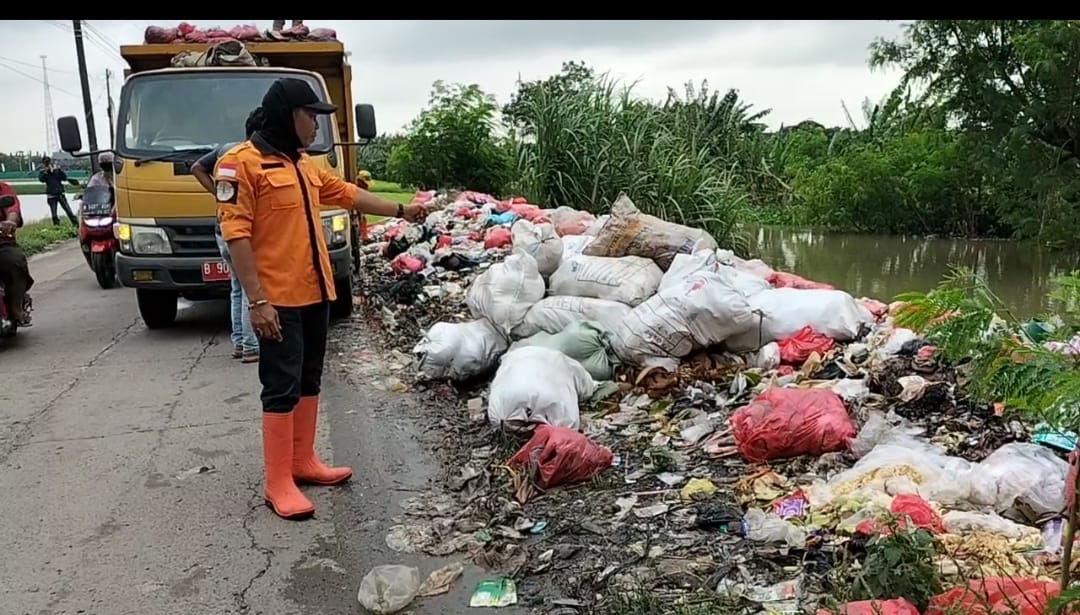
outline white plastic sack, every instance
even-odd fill
[[[621,302],[632,307],[640,304],[655,293],[663,274],[654,262],[646,258],[631,256],[616,258],[580,255],[564,261],[549,279],[549,294],[555,296],[589,297]]]
[[[659,290],[677,282],[689,275],[700,272],[707,271],[723,276],[738,290],[746,297],[750,297],[758,293],[772,288],[765,279],[740,271],[733,267],[724,263],[730,252],[723,250],[700,250],[692,254],[679,254],[674,257],[671,265],[664,274],[659,285]]]
[[[559,267],[563,251],[562,241],[555,231],[554,225],[550,223],[543,223],[535,224],[525,219],[519,219],[511,226],[511,235],[514,254],[527,253],[536,260],[539,273],[545,277],[549,276]]]
[[[576,256],[581,255],[586,246],[590,243],[595,240],[595,237],[587,235],[568,235],[561,238],[563,247],[562,260],[567,260]]]
[[[1038,444],[1026,442],[1014,442],[1002,446],[976,466],[978,479],[973,487],[972,502],[977,505],[991,507],[997,512],[1003,513],[1016,506],[1022,511],[1028,511],[1036,518],[1048,513],[1058,513],[1064,510],[1065,502],[1064,488],[1069,465],[1059,458],[1048,448]]]
[[[875,447],[852,467],[836,475],[826,484],[817,483],[807,492],[812,506],[839,505],[848,500],[883,494],[915,493],[925,500],[948,506],[970,502],[973,488],[978,482],[980,474],[976,472],[972,464],[961,458],[948,456],[941,449],[921,440],[897,434],[886,442]]]
[[[584,255],[613,257],[636,256],[653,259],[663,271],[668,268],[676,254],[682,253],[689,254],[699,249],[717,249],[717,243],[706,231],[665,221],[642,212],[636,207],[626,194],[620,194],[612,206],[611,215],[597,234],[597,239],[586,248]]]
[[[541,332],[512,344],[510,350],[527,346],[540,346],[556,350],[581,363],[595,381],[610,381],[613,375],[613,366],[609,356],[610,346],[610,333],[598,324],[587,320],[580,320],[569,324],[566,328],[556,334]]]
[[[532,336],[540,332],[557,333],[563,330],[575,321],[589,320],[597,323],[609,332],[614,332],[616,328],[631,312],[631,307],[619,302],[585,297],[554,296],[544,298],[529,309],[523,322],[513,329],[512,335],[516,339]]]
[[[595,390],[595,383],[581,364],[558,351],[541,346],[525,346],[506,352],[491,384],[488,405],[488,420],[493,425],[511,431],[523,431],[535,424],[548,424],[578,429],[580,425],[579,400],[591,398]]]
[[[840,342],[856,340],[864,327],[872,326],[869,313],[859,307],[851,295],[840,290],[804,290],[789,288],[778,288],[761,291],[748,299],[750,310],[761,311],[762,317],[754,313],[754,326],[727,340],[728,349],[738,352],[756,349],[762,344],[781,340],[794,334],[804,327],[809,326],[817,332]]]
[[[491,266],[488,270],[478,276],[470,288],[467,297],[467,304],[474,318],[486,318],[501,332],[507,335],[512,329],[523,321],[530,307],[542,298],[545,292],[545,284],[538,270],[536,260],[527,254],[511,254],[502,262]]]
[[[463,381],[480,375],[495,367],[499,358],[507,349],[507,342],[503,335],[486,319],[481,318],[470,322],[458,323],[439,322],[433,325],[412,350],[418,357],[418,371],[421,378],[431,380],[449,379],[456,381]]]
[[[686,277],[676,284],[672,284],[632,310],[615,330],[612,340],[613,350],[623,362],[638,365],[653,364],[670,366],[673,358],[686,356],[696,349],[719,343],[752,327],[754,320],[746,298],[718,274],[703,272]]]

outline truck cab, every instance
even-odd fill
[[[317,139],[307,151],[315,163],[349,181],[356,181],[355,143],[342,143],[343,137],[352,140],[351,74],[340,42],[248,43],[247,48],[261,66],[171,66],[170,60],[179,54],[206,51],[207,45],[138,45],[121,47],[121,53],[130,66],[117,109],[114,168],[117,218],[113,229],[121,247],[115,265],[120,284],[135,289],[140,315],[149,328],[168,327],[175,321],[179,297],[192,300],[228,297],[230,288],[229,270],[221,258],[215,236],[216,202],[191,175],[191,165],[201,156],[223,144],[245,141],[244,124],[249,112],[258,106],[268,87],[280,77],[305,79],[322,99],[338,106],[338,114],[320,117]],[[338,299],[337,313],[351,309],[355,220],[341,208],[326,207],[321,211],[324,235],[332,262]],[[357,105],[355,118],[359,139],[370,139],[375,134],[374,115],[370,105]],[[60,118],[61,148],[82,149],[76,119]]]

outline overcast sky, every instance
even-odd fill
[[[398,131],[426,105],[432,82],[439,79],[449,82],[475,83],[505,103],[519,78],[530,81],[557,72],[564,60],[580,60],[627,81],[639,80],[636,90],[642,96],[663,98],[667,87],[707,79],[711,88],[734,88],[756,109],[773,109],[766,121],[774,127],[810,119],[829,125],[847,124],[840,101],[846,103],[859,122],[862,99],[881,100],[898,81],[897,73],[869,70],[867,45],[877,36],[897,36],[902,25],[897,22],[865,21],[340,21],[305,20],[310,27],[333,27],[352,55],[354,101],[374,103],[380,132]],[[71,21],[20,21],[0,20],[0,151],[43,150],[45,145],[45,112],[40,55],[46,55],[55,117],[83,114]],[[105,70],[111,68],[114,99],[118,99],[124,65],[116,46],[141,42],[148,21],[89,21],[85,45],[99,144],[108,138],[108,123],[105,113]],[[236,25],[206,20],[190,22],[200,27]],[[255,23],[262,28],[270,27],[270,20]],[[158,24],[176,25],[179,19]]]

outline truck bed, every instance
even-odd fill
[[[345,53],[343,43],[329,41],[327,42],[258,42],[244,43],[249,52],[257,58],[266,58],[272,66],[301,69],[326,74],[327,70],[339,73],[344,62]],[[202,53],[211,46],[206,43],[185,43],[181,44],[159,44],[125,45],[120,47],[121,55],[130,67],[130,73],[134,73],[171,67],[172,58],[182,52]]]

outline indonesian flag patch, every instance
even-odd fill
[[[237,167],[236,163],[230,162],[221,162],[217,168],[217,177],[223,177],[234,178],[237,174]]]

